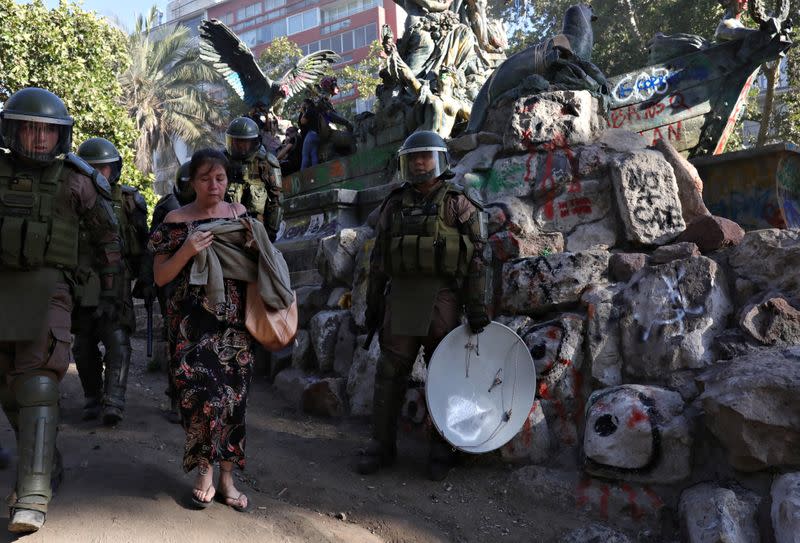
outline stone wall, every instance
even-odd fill
[[[494,319],[515,329],[531,351],[537,369],[537,394],[524,427],[498,454],[507,462],[531,464],[514,472],[512,490],[530,501],[549,499],[601,523],[566,536],[565,541],[627,540],[626,534],[648,534],[646,541],[796,541],[798,537],[796,505],[800,500],[800,421],[800,303],[800,234],[792,230],[764,230],[746,233],[732,221],[710,215],[702,204],[701,179],[664,141],[652,148],[639,134],[603,129],[596,105],[587,93],[563,91],[522,98],[488,124],[489,131],[450,142],[458,181],[481,190],[490,216],[490,237],[495,269]],[[302,332],[275,384],[282,393],[309,412],[327,415],[369,415],[378,341],[363,348],[366,274],[374,231],[366,225],[342,230],[320,241],[315,262],[323,284],[299,288]],[[424,419],[423,397],[412,389],[406,411],[417,425]]]

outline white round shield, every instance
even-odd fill
[[[426,399],[431,418],[442,436],[453,446],[468,453],[484,453],[497,449],[512,439],[522,428],[534,402],[536,386],[536,373],[532,357],[522,339],[512,329],[493,321],[478,335],[473,335],[466,325],[461,325],[448,334],[438,345],[429,363],[426,385]]]

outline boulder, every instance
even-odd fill
[[[578,147],[576,151],[578,168],[577,172],[579,179],[597,179],[607,177],[609,165],[614,155],[608,152],[608,149],[603,145],[595,143]]]
[[[605,251],[586,251],[577,253],[556,253],[544,256],[525,258],[508,262],[503,265],[501,307],[509,313],[538,314],[576,304],[586,286],[604,282],[607,275],[609,253]]]
[[[456,165],[451,168],[455,176],[452,180],[457,183],[464,184],[463,181],[466,175],[476,171],[486,171],[491,169],[496,155],[503,147],[499,144],[493,145],[482,145],[470,151],[461,158]]]
[[[372,415],[375,375],[380,349],[378,338],[374,337],[367,351],[361,347],[365,342],[367,335],[358,336],[357,344],[347,381],[346,393],[348,397],[351,416],[367,416]]]
[[[320,286],[302,286],[295,289],[295,291],[298,307],[298,328],[307,328],[312,317],[325,307],[330,290]]]
[[[776,543],[797,543],[800,539],[800,473],[794,472],[779,476],[773,482],[770,493],[771,497],[771,517]]]
[[[532,356],[537,374],[537,396],[542,400],[542,408],[551,428],[562,444],[569,446],[577,444],[577,422],[583,415],[582,384],[582,376],[580,372],[582,364],[583,317],[572,314],[562,314],[558,319],[533,325],[524,330],[522,338]]]
[[[643,253],[613,253],[610,258],[609,263],[609,276],[612,281],[626,282],[630,280],[633,275],[645,266],[647,262],[647,255]]]
[[[608,150],[623,153],[631,153],[646,150],[649,142],[641,134],[618,128],[606,128],[600,135],[595,142]]]
[[[337,334],[336,342],[333,353],[333,370],[339,376],[346,378],[349,374],[350,368],[354,358],[354,352],[356,348],[356,336],[352,324],[352,317],[348,316],[339,327]]]
[[[800,298],[800,275],[793,271],[800,269],[800,229],[765,229],[747,232],[739,245],[735,246],[728,254],[728,262],[738,276],[746,279],[755,284],[762,290],[775,290],[787,296]]]
[[[608,250],[612,248],[616,245],[619,238],[615,221],[611,214],[596,222],[580,224],[575,227],[567,234],[566,243],[566,250],[570,252],[577,252],[589,250]]]
[[[574,529],[561,536],[557,543],[631,543],[631,540],[623,533],[598,523],[593,523],[588,526]]]
[[[676,179],[683,217],[687,224],[700,217],[710,217],[711,214],[705,205],[703,199],[703,182],[696,168],[674,148],[667,138],[657,140],[654,147],[661,153],[672,168]]]
[[[349,309],[350,303],[350,292],[349,288],[343,287],[337,287],[332,289],[325,304],[325,309]]]
[[[675,239],[679,242],[694,242],[703,254],[727,247],[738,245],[744,237],[745,232],[737,223],[729,219],[715,216],[704,215],[695,219],[687,225],[686,229]]]
[[[800,465],[800,404],[797,400],[800,395],[800,346],[786,349],[776,348],[764,349],[760,352],[733,359],[728,363],[720,363],[706,370],[698,377],[704,388],[700,397],[705,413],[705,425],[713,433],[726,449],[730,463],[734,468],[744,471],[755,471],[771,467],[792,466]]]
[[[374,236],[374,230],[367,226],[353,228],[345,228],[333,235],[321,238],[315,259],[316,266],[325,280],[326,285],[340,285],[350,287],[353,283],[356,254],[360,251],[367,239]]]
[[[318,369],[322,372],[333,371],[340,337],[340,327],[349,328],[352,318],[347,310],[320,311],[310,321],[310,332],[315,355],[318,365]],[[352,346],[349,354],[352,356]]]
[[[586,309],[586,322],[583,348],[586,358],[586,362],[591,369],[592,384],[603,388],[622,384],[622,357],[620,351],[619,311],[613,299],[622,289],[624,285],[616,285],[609,287],[599,285],[586,290],[581,298],[581,303]]]
[[[701,254],[696,244],[689,242],[679,242],[659,247],[654,250],[650,257],[648,264],[653,265],[663,264],[677,260],[681,260],[695,256],[700,256]]]
[[[549,459],[550,445],[550,432],[540,403],[537,399],[534,403],[520,432],[501,448],[501,455],[504,460],[511,462],[527,462],[536,464],[543,463]]]
[[[307,376],[303,371],[295,368],[288,368],[278,373],[275,378],[274,382],[274,386],[278,393],[292,406],[298,408],[302,405],[303,392],[309,382],[314,380]]]
[[[618,209],[621,216],[626,238],[632,242],[645,245],[662,245],[672,240],[685,229],[685,223],[682,217],[678,189],[672,169],[660,153],[653,151],[639,151],[619,156],[612,161],[610,168]]]
[[[531,145],[548,144],[555,141],[569,146],[590,143],[601,130],[601,120],[598,100],[587,91],[555,91],[520,97],[515,100],[501,100],[496,107],[489,111],[485,125],[489,130],[503,135],[503,150],[509,153],[527,151]]]
[[[777,346],[783,346],[800,345],[800,312],[785,298],[779,295],[768,295],[766,300],[760,303],[751,304],[743,309],[739,322],[740,327],[751,337],[764,345]]]
[[[508,327],[518,335],[523,335],[525,330],[534,322],[530,317],[523,315],[497,315],[493,320]]]
[[[542,176],[545,165],[545,155],[535,152],[522,155],[518,155],[497,159],[488,175],[483,191],[485,201],[492,202],[510,197],[527,197],[532,194]],[[568,172],[559,173],[559,178],[568,176]],[[560,172],[564,170],[556,170]]]
[[[300,370],[311,370],[316,367],[316,363],[314,350],[309,332],[301,329],[297,333],[292,354],[291,367]]]
[[[560,232],[544,232],[532,234],[519,234],[506,230],[495,233],[490,236],[488,241],[491,248],[493,258],[500,262],[522,258],[541,256],[564,251],[564,238]]]
[[[489,213],[489,233],[495,233],[503,230],[507,230],[516,234],[537,234],[541,231],[535,224],[532,217],[532,210],[531,205],[518,198],[512,197],[505,197],[499,199],[493,200],[485,207]]]
[[[502,140],[498,134],[492,132],[480,131],[482,132],[468,134],[448,140],[447,145],[450,152],[456,155],[462,155],[477,148],[479,145],[488,145],[499,144]]]
[[[589,398],[583,444],[584,463],[586,472],[597,476],[644,483],[671,484],[687,478],[690,473],[690,455],[692,442],[688,420],[684,415],[684,402],[679,393],[658,387],[639,385],[623,385],[594,392]]]
[[[720,542],[741,543],[759,543],[760,539],[756,516],[760,500],[757,494],[743,489],[736,491],[709,483],[701,483],[682,492],[679,507],[682,540],[691,543],[716,543]]]
[[[366,327],[365,317],[366,313],[368,280],[369,276],[369,265],[371,253],[374,243],[374,237],[366,241],[357,254],[355,261],[354,276],[351,293],[350,306],[351,314],[357,327],[362,328]]]
[[[308,383],[304,389],[302,395],[302,404],[304,412],[312,415],[330,417],[339,417],[345,414],[346,408],[345,379],[341,378],[325,378]]]
[[[715,361],[711,347],[714,337],[725,328],[727,319],[733,309],[728,293],[727,282],[720,267],[715,261],[701,256],[644,268],[631,279],[620,295],[620,313],[621,349],[625,363],[625,372],[634,378],[663,379],[673,370],[706,367]]]

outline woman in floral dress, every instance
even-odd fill
[[[221,153],[207,148],[193,154],[190,167],[190,181],[196,194],[195,201],[169,213],[151,237],[150,247],[154,254],[154,275],[159,287],[175,279],[176,287],[167,307],[171,374],[178,392],[182,423],[186,433],[183,467],[187,472],[198,468],[192,496],[195,505],[204,508],[216,497],[237,510],[247,509],[249,499],[235,487],[232,475],[234,465],[244,469],[245,421],[246,402],[252,375],[254,341],[245,327],[245,282],[225,279],[224,303],[212,304],[205,295],[205,286],[189,285],[189,273],[194,256],[211,245],[213,234],[195,229],[204,222],[238,217],[246,212],[244,205],[225,203],[227,158]],[[215,463],[221,467],[216,489],[213,482]]]

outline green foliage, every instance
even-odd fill
[[[384,58],[383,49],[380,40],[376,40],[370,44],[367,56],[358,64],[345,66],[340,73],[339,81],[342,91],[347,91],[354,88],[358,89],[360,97],[368,97],[375,94],[375,87],[382,82],[378,74],[383,66]],[[354,106],[356,102],[350,102],[348,105]],[[342,112],[347,117],[346,112]]]
[[[144,175],[133,166],[132,144],[137,135],[133,122],[120,102],[122,92],[117,76],[129,66],[125,34],[93,13],[84,11],[74,4],[62,0],[57,7],[49,11],[40,0],[24,5],[17,4],[12,0],[0,0],[0,101],[4,101],[12,93],[27,86],[39,86],[52,91],[63,99],[75,121],[73,136],[74,147],[89,137],[97,136],[106,138],[113,142],[121,152],[125,161],[123,176],[124,182],[138,187],[148,201],[153,202],[155,195],[152,190],[152,177]]]
[[[281,79],[303,56],[300,46],[286,37],[282,36],[274,40],[263,50],[258,59],[258,63],[264,73],[273,81]],[[298,110],[304,96],[300,93],[273,106],[273,112],[277,115],[290,116]],[[237,97],[236,101],[241,102]]]
[[[150,173],[154,170],[153,158],[157,152],[164,156],[169,156],[168,162],[178,165],[173,146],[175,139],[181,139],[190,149],[217,145],[217,135],[226,123],[225,111],[220,102],[211,95],[215,85],[221,83],[221,79],[213,69],[199,59],[199,53],[186,27],[166,25],[155,27],[156,10],[154,6],[146,17],[139,16],[134,32],[127,38],[126,49],[131,61],[119,78],[123,93],[122,101],[133,121],[137,134],[134,144],[137,166],[144,172]]]
[[[662,0],[658,2],[637,0],[595,0],[591,3],[597,19],[593,24],[595,42],[593,61],[607,76],[616,75],[647,65],[647,41],[658,32],[666,34],[685,33],[697,34],[710,39],[722,14],[717,0]],[[578,3],[574,0],[530,0],[525,4],[525,9],[518,9],[513,3],[493,6],[494,12],[500,15],[512,33],[509,40],[510,48],[509,54],[561,32],[564,13],[569,6]]]
[[[797,91],[800,87],[800,50],[795,46],[788,52],[786,61],[787,65],[786,76],[787,74],[789,92],[776,96],[776,103],[771,120],[771,128],[767,144],[779,141],[786,141],[800,144],[800,96]]]

